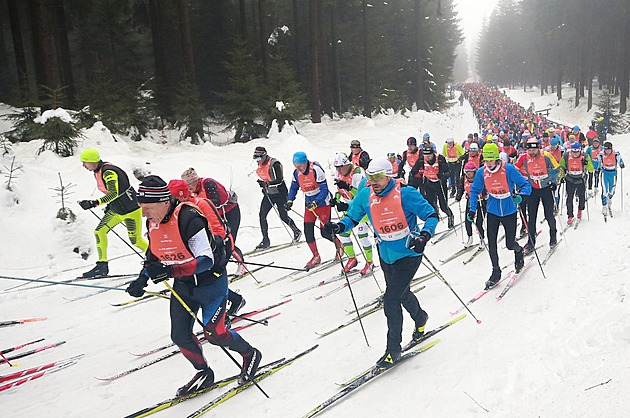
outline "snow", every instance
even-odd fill
[[[469,307],[482,322],[479,326],[470,315],[438,335],[441,343],[360,389],[321,415],[328,417],[369,416],[483,417],[586,416],[624,417],[630,405],[627,358],[630,337],[627,294],[629,216],[621,207],[626,194],[621,180],[613,202],[614,217],[604,224],[599,199],[590,199],[588,215],[577,230],[570,230],[545,269],[545,280],[537,264],[532,265],[500,303],[495,300],[496,290]],[[121,417],[173,395],[195,372],[180,354],[107,384],[93,378],[116,374],[162,354],[137,359],[128,352],[142,352],[169,342],[168,304],[163,298],[121,308],[109,305],[131,299],[124,292],[115,290],[72,302],[65,300],[93,292],[89,289],[60,285],[0,293],[0,320],[47,316],[45,321],[0,328],[1,349],[45,337],[44,343],[67,341],[64,345],[16,361],[20,367],[0,366],[0,375],[84,353],[78,364],[0,394],[2,416]],[[208,142],[196,147],[170,138],[164,146],[147,140],[137,142],[116,138],[100,123],[86,132],[78,150],[95,146],[104,159],[122,167],[132,177],[133,170],[160,175],[166,180],[177,178],[188,166],[233,188],[238,194],[243,217],[237,243],[246,252],[259,243],[258,210],[261,197],[251,153],[260,144],[283,163],[287,179],[292,172],[291,155],[300,150],[324,165],[332,185],[332,160],[336,152],[348,152],[351,139],[359,139],[371,156],[404,151],[406,138],[428,132],[438,145],[451,135],[459,141],[478,129],[467,101],[442,113],[411,112],[346,119],[325,119],[322,124],[298,123],[295,130],[270,131],[270,138],[218,148]],[[320,348],[260,383],[271,398],[267,399],[253,387],[216,408],[214,413],[242,417],[299,417],[340,389],[336,385],[372,365],[385,349],[386,325],[382,311],[362,320],[371,346],[367,346],[358,323],[322,339],[315,335],[349,320],[352,303],[347,289],[317,301],[313,299],[337,285],[331,285],[294,296],[292,301],[269,313],[282,312],[265,327],[256,325],[241,334],[263,352],[263,362],[295,354],[317,343]],[[12,145],[13,154],[2,156],[2,166],[8,166],[13,155],[22,168],[11,192],[0,187],[1,275],[63,281],[91,268],[96,260],[92,231],[98,220],[73,202],[100,196],[91,173],[82,168],[78,155],[64,159],[48,151],[36,156],[39,142]],[[464,267],[460,258],[441,266],[439,261],[463,246],[460,230],[425,252],[457,294],[466,301],[480,290],[492,271],[486,252]],[[232,284],[248,300],[243,312],[283,300],[282,296],[334,275],[336,267],[296,281],[288,279],[261,288],[249,277]],[[586,130],[595,113],[585,111],[586,101],[572,110],[567,99],[557,102],[555,96],[517,90],[505,92],[526,107],[533,101],[538,109],[551,107],[550,119]],[[417,296],[429,316],[428,330],[452,319],[449,313],[462,305],[443,282],[434,277]],[[109,233],[110,273],[138,273],[141,261],[118,237]],[[275,262],[277,266],[302,267],[311,256],[307,246],[303,245],[249,260],[258,263]],[[65,184],[76,184],[69,199],[78,221],[69,225],[54,218],[60,206],[54,188],[59,187],[59,172]],[[219,348],[205,345],[204,352],[219,379],[238,370]],[[221,388],[159,413],[163,417],[184,417],[221,393]],[[370,276],[351,286],[359,305],[377,296],[380,288]],[[287,242],[290,238],[273,211],[269,215],[272,244]],[[623,156],[630,154],[629,135],[608,137]],[[270,282],[287,271],[266,268],[254,274],[259,281]],[[324,259],[332,258],[334,249],[328,241],[317,240]],[[412,324],[406,313],[402,340],[410,338]],[[499,249],[502,266],[514,260],[507,250]],[[1,291],[23,284],[17,281],[0,280]],[[89,282],[108,286],[124,282],[110,279]],[[548,234],[545,223],[538,243],[547,244]],[[72,250],[92,251],[87,261]],[[0,132],[10,128],[6,121],[0,121]],[[150,284],[147,290],[160,291],[164,287]],[[384,289],[380,270],[375,278]],[[304,207],[300,196],[293,207]],[[123,226],[114,229],[125,238]],[[428,272],[423,265],[417,275]]]

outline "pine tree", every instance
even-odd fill
[[[234,139],[238,142],[246,142],[254,138],[264,136],[266,132],[266,128],[263,123],[263,114],[262,109],[264,101],[263,83],[260,73],[260,66],[253,57],[244,39],[238,37],[234,43],[234,47],[229,53],[229,61],[224,64],[229,75],[227,92],[221,93],[216,93],[219,98],[223,99],[224,104],[218,107],[223,112],[219,120],[227,126],[222,132],[234,131]]]
[[[597,104],[598,109],[595,113],[597,120],[596,129],[601,139],[605,140],[607,134],[617,134],[624,133],[628,128],[628,121],[626,117],[618,113],[619,103],[619,96],[611,94],[609,89],[607,88],[603,90],[600,100]]]
[[[266,89],[265,96],[264,114],[263,119],[268,130],[271,126],[273,119],[277,121],[278,127],[281,131],[287,121],[290,125],[295,121],[303,118],[308,112],[308,107],[306,101],[306,96],[301,90],[294,71],[287,63],[286,56],[283,45],[283,38],[287,35],[283,28],[276,28],[273,35],[270,39],[270,58],[268,62],[268,66],[269,80],[265,83]]]
[[[183,140],[190,138],[192,144],[200,144],[205,138],[204,128],[206,127],[205,119],[208,114],[204,106],[200,101],[198,91],[194,86],[189,78],[186,76],[180,84],[180,88],[176,96],[175,109],[176,127],[182,130],[180,134],[180,139]]]

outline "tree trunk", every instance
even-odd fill
[[[258,0],[258,8],[259,20],[260,32],[261,52],[263,71],[265,79],[269,78],[268,77],[268,66],[269,48],[268,39],[271,33],[268,22],[266,11],[266,0]]]
[[[180,36],[181,36],[181,43],[185,76],[190,82],[193,88],[197,89],[196,78],[196,73],[194,59],[193,46],[190,28],[190,18],[188,4],[188,0],[178,0],[177,4],[178,12]]]
[[[368,30],[368,23],[367,12],[368,14],[367,0],[362,0],[363,26],[363,50],[364,54],[363,71],[363,84],[364,98],[363,102],[364,104],[363,115],[367,117],[371,118],[371,88],[370,81],[369,61],[370,57],[369,53]]]
[[[8,10],[14,51],[15,57],[18,80],[20,91],[24,98],[26,98],[30,96],[27,67],[20,23],[17,0],[7,0]]]
[[[322,111],[328,115],[331,119],[333,116],[333,92],[332,88],[333,84],[333,79],[329,57],[329,49],[327,37],[325,29],[327,20],[326,18],[329,14],[329,6],[326,4],[320,4],[318,11],[318,23],[320,26],[318,30],[319,34],[320,56],[320,83],[322,107]]]
[[[423,19],[421,8],[421,0],[415,0],[415,8],[416,52],[416,80],[415,97],[417,109],[420,110],[425,109],[424,90],[424,79],[423,56],[423,43],[422,28],[424,17]]]
[[[166,41],[166,26],[161,11],[163,7],[160,0],[150,0],[149,4],[152,38],[152,45],[154,57],[157,86],[156,91],[156,98],[159,114],[163,117],[172,117],[173,105],[175,99],[174,92],[175,92],[174,83],[175,77],[173,73],[172,68],[168,63],[168,44]]]
[[[334,80],[334,91],[333,100],[335,111],[340,114],[342,113],[342,102],[341,83],[339,65],[339,54],[337,41],[338,37],[337,30],[337,23],[336,14],[334,11],[330,14],[331,34],[331,39],[332,69]],[[336,8],[336,5],[332,6]]]
[[[239,0],[239,28],[240,32],[243,37],[243,39],[247,39],[247,24],[246,13],[245,0]]]
[[[55,15],[57,48],[59,53],[60,75],[60,83],[65,89],[64,95],[66,99],[65,103],[69,108],[73,108],[75,104],[75,90],[71,56],[64,6],[63,0],[55,0]]]
[[[558,70],[557,74],[556,85],[557,95],[557,99],[560,100],[562,99],[562,71],[560,70]]]
[[[300,81],[305,79],[304,74],[304,69],[302,65],[302,32],[300,23],[299,16],[298,0],[292,0],[292,7],[293,25],[292,29],[294,41],[295,66],[297,77]]]
[[[43,86],[52,89],[58,88],[57,76],[54,57],[54,46],[51,28],[51,12],[47,0],[30,0],[29,4],[33,31],[33,53],[36,58],[35,63],[36,77],[38,86]],[[44,100],[47,98],[41,89],[38,89],[38,98]]]
[[[318,10],[320,0],[309,0],[309,26],[310,48],[309,54],[310,58],[310,84],[311,106],[311,119],[313,123],[321,123],[321,109],[319,93],[319,87],[318,83],[319,79],[319,64],[318,60],[319,50],[318,32],[319,27],[318,20]]]

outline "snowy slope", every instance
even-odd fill
[[[440,344],[368,385],[328,411],[324,416],[532,417],[583,416],[626,417],[629,391],[627,357],[630,334],[627,319],[628,236],[629,216],[622,210],[621,183],[612,206],[616,216],[604,224],[598,199],[589,200],[589,216],[576,231],[570,230],[542,274],[537,265],[532,265],[500,303],[490,294],[470,307],[482,323],[478,326],[470,315],[439,335]],[[0,293],[0,321],[35,316],[48,316],[46,321],[0,328],[0,349],[41,338],[48,343],[67,341],[63,346],[18,360],[19,369],[0,364],[0,375],[82,353],[86,356],[72,367],[0,394],[0,414],[6,417],[81,416],[108,417],[123,416],[170,396],[195,373],[186,360],[179,355],[107,384],[93,378],[112,375],[147,361],[128,352],[142,352],[169,342],[168,302],[160,299],[121,308],[109,305],[130,299],[123,291],[111,291],[74,302],[66,301],[93,290],[59,285],[30,290],[16,290]],[[97,147],[104,159],[123,167],[129,174],[136,169],[175,179],[189,166],[232,187],[239,195],[243,217],[237,243],[245,252],[259,243],[258,210],[261,197],[251,157],[255,146],[264,145],[271,155],[283,161],[287,178],[292,171],[291,155],[300,149],[329,170],[335,152],[347,151],[351,139],[359,139],[371,156],[404,151],[406,138],[428,132],[439,146],[449,135],[461,140],[478,128],[468,104],[454,106],[444,114],[414,113],[298,124],[299,134],[273,133],[270,138],[223,147],[193,146],[169,139],[167,145],[116,140],[100,125],[89,130],[79,148]],[[313,299],[337,285],[330,285],[291,297],[292,301],[271,312],[282,312],[265,327],[256,325],[241,334],[263,352],[264,362],[291,355],[319,343],[317,350],[261,383],[271,400],[252,387],[211,412],[242,417],[299,417],[337,391],[339,383],[372,364],[384,352],[386,327],[382,311],[362,320],[371,347],[367,346],[358,323],[322,339],[315,335],[349,320],[352,303],[347,288],[317,301]],[[99,196],[91,174],[82,168],[78,156],[62,159],[49,152],[34,156],[39,143],[14,145],[15,161],[23,166],[12,192],[0,188],[1,213],[0,275],[67,281],[93,266],[95,259],[92,231],[98,221],[73,201]],[[428,246],[426,254],[464,301],[479,292],[492,269],[485,253],[464,267],[459,258],[443,266],[438,262],[463,245],[460,230],[442,242]],[[282,296],[334,275],[339,268],[332,268],[299,280],[286,279],[261,288],[250,277],[232,284],[248,300],[243,312],[283,300]],[[443,324],[461,304],[441,281],[433,277],[417,297],[430,316],[428,329]],[[593,115],[582,108],[570,109],[566,100],[556,106],[555,95],[539,96],[537,92],[508,91],[509,95],[526,106],[533,100],[539,110],[552,104],[550,118],[586,129]],[[111,274],[134,273],[140,270],[140,260],[120,239],[109,233],[109,256]],[[69,226],[54,218],[60,206],[52,189],[59,186],[58,172],[66,183],[75,184],[71,205],[79,220]],[[301,268],[310,257],[308,246],[303,245],[249,260]],[[380,271],[375,279],[368,277],[352,286],[359,305],[377,296],[384,285]],[[219,378],[238,371],[218,348],[204,345],[205,355]],[[183,417],[219,394],[220,389],[160,413],[164,417]],[[272,243],[287,242],[290,237],[272,211],[269,216]],[[254,274],[259,281],[270,282],[287,272],[267,268]],[[630,159],[629,135],[611,137],[615,147]],[[332,258],[334,250],[330,242],[318,240],[323,259]],[[72,250],[76,247],[93,253],[85,262]],[[0,280],[0,291],[16,286],[22,282]],[[501,265],[512,262],[512,254],[500,249]],[[406,315],[403,339],[410,338],[412,323]],[[90,283],[107,285],[118,284],[125,280],[103,280]],[[546,245],[549,235],[545,224],[539,242]],[[12,156],[3,156],[2,165],[9,166]],[[124,238],[125,230],[121,225],[115,229]],[[150,284],[149,290],[162,290],[161,286]],[[302,208],[301,196],[294,207]]]

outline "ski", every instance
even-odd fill
[[[555,246],[549,249],[540,264],[544,266],[551,256],[559,246],[560,242],[562,242],[562,238],[558,240]]]
[[[463,261],[463,264],[467,264],[473,261],[475,257],[485,250],[485,247],[483,246],[478,246],[474,253],[469,256],[469,258]]]
[[[288,299],[283,301],[273,304],[236,316],[232,319],[231,324],[233,324],[243,320],[242,318],[249,318],[258,314],[269,310],[290,302],[293,299]],[[132,355],[138,357],[144,357],[150,355],[168,348],[174,346],[174,343],[171,342],[160,347],[152,349],[148,351],[141,353],[129,353]],[[194,334],[199,337],[201,336],[200,341],[204,340],[203,336],[202,338],[203,331],[200,331]]]
[[[414,347],[430,338],[447,328],[465,318],[467,314],[465,313],[431,330],[426,332],[419,340],[413,340],[408,343],[402,348],[402,352],[406,352]]]
[[[504,275],[496,285],[489,289],[485,289],[483,290],[466,302],[465,306],[461,306],[456,310],[449,313],[452,315],[456,315],[463,311],[466,307],[477,301],[487,294],[491,290],[499,285],[506,280],[508,280],[514,272],[514,270],[510,270],[505,276]]]
[[[10,326],[20,324],[28,323],[33,322],[42,321],[47,319],[47,317],[32,317],[34,318],[30,318],[20,319],[14,320],[0,321],[0,327]]]
[[[237,381],[241,373],[228,377],[215,382],[211,386],[197,390],[186,395],[179,397],[176,396],[157,403],[149,407],[144,408],[131,414],[126,416],[125,418],[135,418],[144,417],[168,408],[213,390],[217,388],[226,386],[229,384]],[[276,366],[286,359],[283,358],[259,367],[259,370],[264,370]]]
[[[349,278],[348,282],[345,282],[340,285],[321,295],[315,297],[314,300],[319,300],[331,295],[336,292],[345,288],[348,287],[349,284],[353,284],[366,277],[367,276],[357,276],[359,277],[354,277],[351,279]]]
[[[444,231],[440,233],[438,237],[432,241],[430,243],[434,245],[438,243],[448,236],[455,232],[456,228],[452,228]]]
[[[324,285],[338,281],[345,278],[344,273],[340,273],[327,279],[323,280],[301,289],[289,294],[283,295],[281,297],[288,297],[303,293],[318,287],[324,286]],[[345,274],[349,277],[353,276],[361,272],[357,269],[353,269]]]
[[[51,367],[32,374],[27,375],[27,376],[15,381],[7,383],[7,384],[0,386],[0,392],[22,385],[28,382],[42,377],[45,375],[62,370],[72,365],[77,363],[78,358],[77,360],[67,361]]]
[[[303,418],[313,417],[328,407],[375,378],[396,367],[413,357],[426,351],[441,341],[439,339],[401,356],[400,359],[388,368],[383,368],[376,366],[371,367],[368,372],[363,374],[358,378],[352,381],[337,393],[314,408],[306,414]]]
[[[58,367],[68,362],[75,361],[84,355],[82,354],[80,355],[74,356],[67,359],[51,362],[46,364],[31,368],[23,370],[0,376],[0,382],[4,382],[15,379],[19,378],[53,368]]]
[[[470,251],[476,247],[472,246],[466,247],[465,247],[459,250],[443,260],[438,260],[442,263],[440,264],[445,264],[454,259]]]
[[[32,354],[35,354],[45,350],[59,346],[65,343],[65,340],[60,342],[41,347],[8,357],[6,358],[9,362],[10,361],[28,356]],[[5,363],[5,359],[1,357],[0,361],[0,365],[1,364]]]
[[[1,351],[1,354],[6,354],[13,351],[20,349],[26,346],[34,344],[40,342],[44,340],[44,338],[41,338],[36,340],[25,343],[8,348]]]
[[[242,254],[245,256],[251,256],[253,257],[270,253],[294,246],[295,245],[300,243],[298,242],[291,242],[289,243],[279,244],[268,247],[264,249],[255,249],[245,253]]]
[[[200,416],[239,393],[254,385],[253,381],[249,381],[242,385],[234,387],[225,392],[203,406],[188,416],[187,418],[192,418]],[[309,353],[318,347],[318,344],[290,358],[285,360],[275,366],[257,374],[253,379],[258,382],[266,378],[296,361],[296,360]]]
[[[371,314],[378,311],[383,308],[382,300],[374,306],[365,311],[361,312],[358,316],[356,316],[344,323],[328,331],[321,333],[316,332],[317,336],[323,337],[327,336],[356,322],[360,319],[362,319]],[[414,294],[424,289],[426,287],[422,286],[413,290]],[[356,315],[356,311],[352,312]]]
[[[132,299],[124,302],[114,304],[110,303],[111,306],[115,307],[119,307],[126,306],[143,301],[149,299],[157,297],[167,298],[169,297],[165,295],[170,291],[167,289],[165,289],[158,292],[151,294],[146,294],[143,296],[139,298]]]
[[[574,227],[573,228],[574,230],[578,228],[576,227],[578,227],[580,222],[581,222],[581,218],[577,218],[574,223]]]
[[[535,258],[534,256],[531,256],[525,263],[521,271],[517,273],[512,274],[510,279],[503,290],[502,291],[496,298],[497,301],[500,301],[510,289],[513,286],[516,281],[520,276],[532,263]]]
[[[228,283],[232,283],[250,275],[266,267],[268,267],[274,264],[275,262],[274,260],[267,265],[259,266],[253,269],[251,269],[242,274],[229,278]],[[244,262],[245,265],[248,262]]]
[[[95,379],[102,381],[112,381],[140,370],[158,362],[173,356],[181,351],[178,349],[172,351],[154,359],[127,370],[111,376],[105,377],[99,377],[95,376]]]

